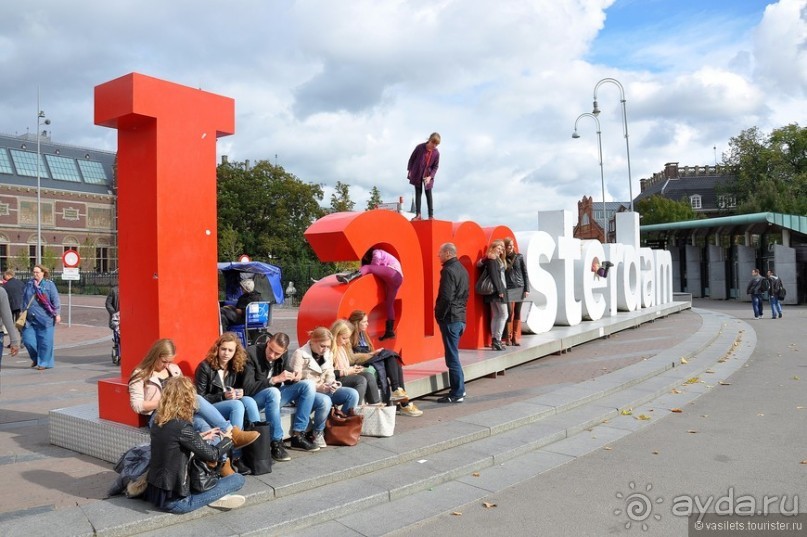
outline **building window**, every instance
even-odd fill
[[[0,148],[0,173],[9,174],[13,174],[13,170],[11,164],[11,162],[5,148]]]
[[[37,256],[36,253],[37,249],[37,245],[35,244],[31,244],[33,245],[29,245],[29,267],[33,267],[36,263]]]
[[[690,201],[692,209],[701,209],[702,207],[702,200],[701,195],[694,195],[690,196]]]
[[[6,203],[0,203],[0,216],[8,216],[10,213],[10,204]]]
[[[96,265],[95,270],[98,272],[109,272],[110,259],[109,258],[109,247],[96,247]]]
[[[11,156],[16,167],[18,175],[24,176],[37,177],[37,154],[34,152],[23,151],[14,149],[10,149]],[[40,155],[39,177],[49,178],[50,176],[45,166],[42,155]]]
[[[0,271],[5,271],[8,267],[8,244],[0,244]]]
[[[108,178],[102,164],[100,162],[85,160],[78,160],[79,167],[86,183],[97,184],[105,184],[108,182]]]
[[[736,208],[736,200],[734,196],[730,195],[719,195],[718,198],[718,207],[721,209],[725,209]]]
[[[50,168],[54,179],[65,180],[67,181],[80,182],[81,178],[79,174],[75,159],[52,155],[45,155],[45,158]]]

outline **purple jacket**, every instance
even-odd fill
[[[439,152],[437,148],[433,149],[431,159],[427,169],[425,165],[425,159],[427,142],[424,142],[416,146],[409,160],[407,168],[408,170],[408,179],[411,184],[416,186],[420,185],[424,177],[430,176],[432,179],[426,187],[426,190],[431,190],[433,186],[435,177],[439,164]]]

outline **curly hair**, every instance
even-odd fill
[[[138,381],[144,381],[152,376],[158,362],[168,356],[174,356],[176,353],[176,347],[172,340],[167,338],[163,338],[156,341],[152,346],[142,361],[134,368],[129,381],[130,384]]]
[[[161,397],[156,412],[156,426],[162,426],[173,419],[177,419],[188,422],[191,422],[196,409],[196,390],[194,385],[188,377],[182,376],[168,378],[164,384]]]
[[[235,354],[227,367],[238,373],[244,371],[247,359],[247,354],[242,345],[239,336],[232,332],[226,332],[220,335],[208,351],[204,359],[214,370],[222,369],[219,360],[219,349],[222,343],[228,342],[232,342],[236,344]]]

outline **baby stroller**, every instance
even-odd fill
[[[119,365],[121,360],[120,343],[120,312],[115,312],[110,319],[110,327],[113,332],[113,345],[111,353],[112,361],[114,365]]]

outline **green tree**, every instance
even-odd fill
[[[640,213],[641,217],[641,224],[646,225],[671,222],[692,220],[697,218],[696,214],[688,201],[683,200],[677,201],[658,195],[653,195],[646,198],[642,199],[636,203],[636,211]]]
[[[53,248],[47,247],[43,247],[41,259],[42,264],[50,270],[52,275],[55,271],[58,264],[61,269],[61,255],[56,252]]]
[[[331,195],[331,202],[329,211],[333,213],[338,212],[348,212],[353,210],[355,203],[350,198],[349,191],[350,187],[348,184],[337,181],[335,188],[335,192]]]
[[[27,248],[19,248],[16,255],[9,261],[13,269],[17,271],[26,271],[32,269],[32,264],[28,255]]]
[[[243,252],[243,246],[239,238],[238,232],[229,224],[225,224],[220,230],[218,234],[218,259],[223,261],[228,260],[233,261],[237,260],[238,256]]]
[[[225,163],[217,167],[218,236],[227,235],[225,228],[229,227],[235,231],[245,253],[256,259],[276,259],[300,261],[316,259],[304,238],[304,232],[313,222],[325,214],[319,203],[323,197],[322,186],[304,182],[281,167],[262,160],[249,168],[243,163]],[[221,256],[227,254],[220,249]]]
[[[366,210],[371,210],[377,208],[383,201],[381,197],[381,194],[379,190],[375,185],[372,188],[370,197],[367,204]]]
[[[737,180],[727,188],[727,192],[735,197],[737,204],[737,212],[741,214],[760,212],[776,212],[802,215],[807,213],[807,130],[794,123],[774,130],[769,136],[765,136],[755,127],[743,131],[729,142],[730,149],[725,159],[726,163],[735,167]]]

